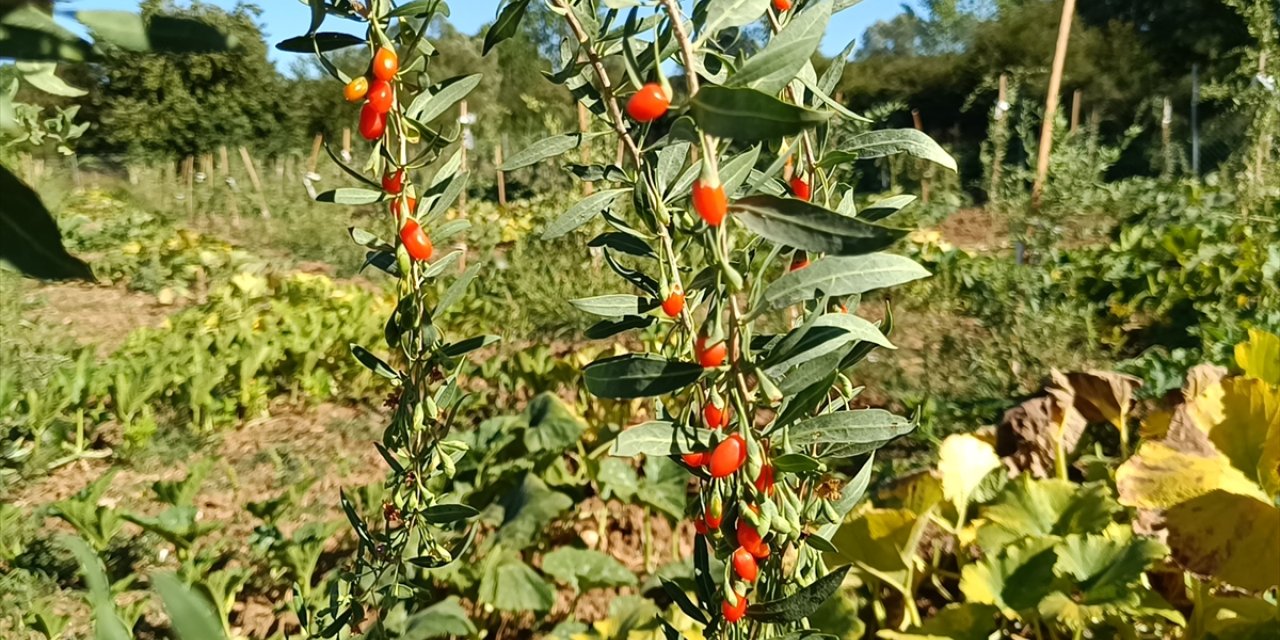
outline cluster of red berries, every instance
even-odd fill
[[[399,71],[399,61],[396,52],[391,47],[383,46],[375,54],[371,69],[372,82],[368,77],[362,76],[352,79],[344,89],[344,99],[353,103],[365,100],[360,116],[358,129],[362,137],[371,141],[380,139],[385,131],[389,112],[393,109],[395,101],[395,91],[392,84]]]

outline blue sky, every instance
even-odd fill
[[[823,49],[827,54],[836,54],[850,40],[861,36],[866,27],[879,20],[890,18],[902,11],[901,4],[912,0],[865,0],[833,18]],[[298,0],[258,0],[257,5],[263,9],[261,19],[268,41],[273,42],[301,33],[309,22],[309,10],[306,3]],[[475,33],[494,19],[500,0],[453,0],[449,3],[452,13],[452,21],[462,32]],[[57,3],[58,12],[94,9],[134,10],[140,4],[135,0],[65,0]],[[349,31],[351,23],[344,20],[330,19],[324,27],[343,27]],[[274,61],[287,63],[292,54],[272,51]],[[236,0],[212,0],[213,4],[229,7],[236,5]]]

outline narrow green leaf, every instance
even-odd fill
[[[858,217],[864,220],[871,221],[875,221],[880,220],[896,213],[907,206],[911,204],[916,200],[916,196],[912,195],[897,195],[880,200],[866,207],[857,213]]]
[[[763,50],[752,56],[735,72],[729,77],[726,86],[737,87],[749,87],[767,94],[778,94],[793,79],[811,58],[821,43],[831,14],[831,0],[822,0],[816,3],[810,3],[789,22],[786,27],[771,40]]]
[[[429,92],[424,92],[418,95],[406,110],[409,117],[424,123],[429,123],[450,109],[473,91],[483,79],[483,75],[479,73],[451,78],[440,83]]]
[[[561,237],[588,223],[592,218],[611,207],[618,198],[632,190],[625,188],[599,191],[577,202],[548,225],[542,235],[543,241]]]
[[[953,171],[957,170],[956,160],[935,141],[924,133],[915,129],[890,129],[865,132],[852,138],[842,150],[829,154],[818,163],[823,167],[830,167],[861,159],[876,158],[902,153],[933,162]]]
[[[585,332],[586,337],[593,340],[600,340],[612,337],[623,332],[636,329],[647,328],[657,320],[652,316],[631,316],[616,320],[608,319],[600,321],[588,328]]]
[[[703,368],[694,363],[671,361],[652,355],[629,354],[593,362],[584,369],[584,376],[587,389],[599,398],[626,399],[658,396],[681,389],[697,381],[703,375]]]
[[[366,44],[365,40],[356,36],[339,32],[320,32],[309,36],[305,35],[288,38],[276,44],[276,50],[294,53],[303,53],[326,52]]]
[[[626,294],[613,294],[572,300],[570,302],[573,306],[585,312],[608,318],[619,318],[644,314],[658,306],[658,302],[652,299]]]
[[[618,231],[604,233],[589,241],[588,246],[593,248],[600,247],[605,247],[631,255],[639,257],[656,258],[656,253],[643,239],[632,234]]]
[[[194,18],[165,15],[154,15],[144,20],[143,16],[132,11],[76,11],[76,19],[88,27],[96,39],[129,51],[160,53],[215,53],[233,49],[237,44],[236,38],[221,31],[210,23]]]
[[[316,201],[320,202],[355,206],[372,204],[384,200],[385,193],[368,189],[352,188],[340,188],[321,193],[316,197]]]
[[[706,18],[702,25],[699,37],[705,38],[723,29],[748,25],[760,19],[770,4],[770,0],[710,0],[706,9]]]
[[[429,507],[423,511],[423,516],[426,521],[438,525],[448,524],[478,516],[479,512],[473,507],[463,504],[442,504]]]
[[[505,161],[501,168],[502,171],[511,171],[532,165],[549,158],[558,156],[568,151],[576,148],[584,141],[594,136],[590,134],[578,134],[574,133],[552,136],[538,141],[513,155]]]
[[[790,441],[796,447],[818,446],[819,457],[851,457],[867,453],[892,440],[911,432],[917,426],[912,421],[880,409],[867,409],[863,410],[839,411],[802,421],[790,428]]]
[[[692,103],[691,112],[699,127],[710,135],[744,141],[766,141],[794,135],[827,121],[831,114],[811,110],[784,102],[770,95],[748,88],[731,88],[716,86],[708,86],[699,91]]]
[[[811,615],[838,590],[851,567],[847,565],[835,570],[787,598],[750,605],[747,612],[747,617],[752,620],[765,623],[786,623],[798,621]]]
[[[396,380],[401,377],[399,373],[383,360],[359,345],[355,344],[351,344],[350,349],[352,353],[360,363],[373,372],[388,379]]]
[[[181,640],[221,640],[226,638],[210,603],[179,580],[175,575],[168,573],[158,573],[151,576],[152,583],[164,602],[166,612],[170,619],[174,633]]]
[[[764,300],[775,308],[818,298],[824,295],[836,297],[860,293],[901,284],[929,276],[928,271],[910,259],[890,254],[875,253],[862,256],[833,256],[821,258],[805,268],[785,274],[767,286],[764,293]]]
[[[58,226],[35,192],[4,167],[0,165],[0,231],[0,259],[12,265],[24,274],[35,278],[51,280],[70,279],[94,280],[93,273],[87,264],[69,254],[62,244]]]
[[[729,207],[735,218],[754,233],[775,243],[817,253],[848,256],[864,254],[884,249],[906,235],[906,231],[871,224],[857,218],[848,217],[803,200],[766,195],[755,195],[735,201]]]
[[[610,455],[617,457],[634,457],[640,455],[660,456],[677,455],[705,450],[711,440],[711,431],[676,425],[665,421],[652,421],[630,427],[620,432],[610,448]]]
[[[487,55],[492,48],[501,42],[514,36],[527,10],[530,0],[514,0],[502,8],[495,22],[486,32],[482,49],[482,55]]]

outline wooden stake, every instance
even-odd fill
[[[931,173],[929,165],[925,161],[921,160],[916,162],[921,172],[921,199],[922,203],[927,205],[930,201],[930,183],[929,174]],[[913,109],[912,112],[914,127],[918,130],[923,132],[922,118],[918,109]]]
[[[1163,102],[1161,125],[1161,132],[1163,163],[1163,176],[1168,177],[1173,174],[1173,155],[1171,135],[1171,127],[1173,119],[1172,103],[1169,97],[1164,97]]]
[[[224,179],[230,175],[229,160],[227,147],[224,145],[219,147],[220,174]]]
[[[184,168],[186,193],[185,193],[188,216],[194,215],[194,182],[195,164],[193,156],[187,156],[184,162]]]
[[[1001,180],[1005,150],[1003,146],[1007,140],[999,140],[1001,147],[992,149],[991,183],[988,193],[988,198],[994,201],[998,192],[998,186]],[[1007,74],[1001,74],[999,78],[998,91],[998,99],[996,107],[995,118],[1000,124],[994,125],[1000,127],[1002,131],[1008,127],[1004,122],[1007,114],[1003,107],[1008,104],[1008,79]]]
[[[580,134],[586,134],[589,130],[590,122],[590,118],[588,110],[582,102],[577,102],[577,106]],[[586,165],[590,164],[590,152],[589,145],[584,142],[580,149],[580,160],[581,164]],[[591,195],[594,190],[594,185],[590,182],[583,182],[583,195]]]
[[[1053,137],[1053,130],[1059,99],[1059,95],[1069,41],[1076,0],[1065,0],[1061,17],[1051,72],[1037,161],[1037,174],[1032,191],[1032,208],[1039,210],[1045,184],[1048,177]]]
[[[467,136],[465,132],[469,130],[469,125],[465,124],[468,114],[468,101],[464,99],[459,102],[459,122],[463,124],[464,131],[462,143],[460,148],[461,172],[465,173],[468,169],[468,163]],[[458,203],[459,212],[465,214],[467,205],[467,196],[466,189],[462,189],[459,196]]]
[[[319,155],[323,141],[323,135],[318,133],[315,137],[313,142],[313,146],[307,167],[308,167],[308,174],[314,174],[316,170]]]
[[[1071,118],[1070,123],[1070,132],[1075,133],[1079,127],[1082,102],[1082,90],[1077,89],[1073,94]]]
[[[240,154],[250,178],[251,183],[254,188],[259,203],[260,213],[263,218],[269,218],[271,215],[264,195],[262,185],[252,159],[246,147],[242,146],[239,148]]]
[[[343,129],[343,141],[342,156],[345,162],[350,162],[352,157],[351,152],[351,129],[348,127]]]
[[[505,207],[507,204],[506,195],[505,174],[501,168],[504,162],[503,143],[500,139],[494,150],[494,163],[496,168],[497,188],[499,205]]]

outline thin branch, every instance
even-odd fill
[[[641,152],[634,140],[629,134],[626,128],[621,109],[614,94],[613,87],[603,63],[596,51],[590,45],[590,39],[571,8],[562,0],[555,0],[555,4],[565,11],[565,17],[580,45],[597,75],[600,85],[600,90],[610,114],[611,125],[618,134],[638,165],[641,161]]]

